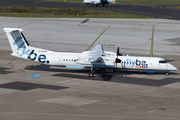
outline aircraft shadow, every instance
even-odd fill
[[[56,68],[52,68],[48,65],[40,64],[42,65],[38,65],[34,66],[30,69],[27,70],[31,70],[34,71],[32,70],[40,71],[55,72],[69,72],[76,73],[76,72],[80,73],[80,72],[84,73],[85,72],[86,74],[87,70],[89,73],[90,69],[71,69],[59,67],[58,66],[56,70]]]
[[[96,73],[96,76],[91,78],[90,77],[76,74],[53,74],[55,75],[51,75],[54,76],[65,77],[75,79],[73,78],[82,79],[90,80],[101,81],[106,81],[119,83],[134,84],[139,85],[150,86],[159,87],[170,84],[178,82],[180,82],[180,79],[174,78],[167,78],[160,80],[149,79],[143,78],[128,77],[120,75],[110,75],[106,74],[102,75],[97,75]]]
[[[12,89],[16,90],[20,90],[25,91],[39,88],[48,89],[55,90],[59,90],[69,88],[67,87],[59,86],[51,85],[39,84],[35,83],[21,82],[18,81],[9,83],[1,84],[0,83],[0,88]]]
[[[149,79],[143,78],[129,77],[127,76],[135,74],[140,75],[154,75],[152,74],[147,74],[146,72],[132,71],[122,71],[116,70],[112,73],[106,73],[104,69],[98,70],[96,70],[95,75],[95,77],[89,77],[89,75],[90,69],[69,69],[65,68],[63,69],[59,68],[57,69],[53,68],[49,68],[51,67],[47,65],[36,65],[38,66],[34,66],[34,68],[30,70],[42,71],[57,72],[57,74],[53,74],[52,76],[63,77],[74,79],[76,78],[79,79],[93,80],[98,81],[105,81],[121,83],[132,84],[140,85],[151,86],[159,87],[170,84],[178,82],[180,82],[180,79],[174,78],[170,78],[170,77],[160,80]],[[166,75],[163,73],[158,73],[155,75],[162,75],[160,74]],[[178,73],[171,73],[171,75],[176,74]]]
[[[4,74],[15,73],[14,71],[5,71],[13,68],[10,68],[0,67],[0,74]]]

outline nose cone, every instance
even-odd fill
[[[177,68],[172,65],[171,65],[169,70],[172,71],[177,71]]]

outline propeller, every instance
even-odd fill
[[[116,66],[117,68],[117,63],[121,63],[121,59],[118,58],[118,56],[122,56],[123,55],[119,53],[119,49],[120,49],[118,44],[117,51],[116,56],[117,56],[115,60]]]
[[[117,51],[117,56],[122,56],[121,52],[120,54],[119,52],[120,48],[118,44]]]

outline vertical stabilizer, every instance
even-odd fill
[[[4,28],[4,32],[5,31],[9,41],[12,51],[14,55],[19,55],[17,56],[21,57],[26,54],[27,54],[31,51],[30,48],[29,44],[22,33],[23,29],[19,28]]]

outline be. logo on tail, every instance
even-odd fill
[[[32,51],[29,49],[26,50],[25,41],[22,40],[24,39],[20,36],[18,37],[17,37],[13,44],[13,45],[17,45],[18,47],[17,46],[17,51],[20,51],[20,49],[23,49],[21,54],[19,54],[20,57],[24,56],[24,55],[29,53],[28,57],[26,58],[33,61],[36,60],[37,57],[37,60],[41,63],[49,63],[49,60],[46,60],[46,55],[42,54],[41,55],[37,55],[37,53],[35,53],[33,49]]]
[[[46,56],[43,54],[42,54],[38,56],[38,61],[42,63],[46,63],[44,62],[49,63],[49,60],[46,61]],[[33,49],[27,58],[33,61],[37,58],[37,54],[33,52],[35,51]],[[34,55],[34,57],[31,57],[31,55]]]

